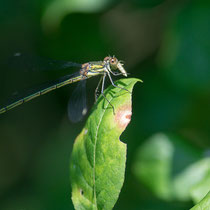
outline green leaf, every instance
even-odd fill
[[[197,184],[192,187],[190,193],[192,198],[195,204],[201,201],[208,192],[210,188],[210,158],[208,158],[201,161],[196,169],[201,172],[199,173],[203,175],[202,176],[200,180]],[[208,164],[207,169],[206,171],[205,163],[206,164]],[[197,174],[195,173],[193,174],[197,176]]]
[[[72,191],[72,198],[75,209],[112,209],[117,200],[124,181],[125,166],[126,158],[126,145],[118,139],[130,121],[131,115],[131,95],[128,91],[111,86],[104,91],[106,97],[114,107],[115,111],[114,115],[113,109],[104,97],[100,96],[94,107],[92,112],[84,128],[75,141],[72,154],[70,168]],[[115,84],[121,87],[125,88],[131,92],[135,83],[140,80],[132,78],[128,79],[123,79],[116,82]]]
[[[210,190],[207,195],[196,205],[192,208],[190,209],[193,210],[209,210],[210,204]]]
[[[194,186],[203,181],[210,170],[210,158],[204,158],[190,165],[184,170],[175,177],[173,181],[174,192],[179,200],[189,200],[191,197],[191,191]],[[205,195],[208,191],[209,190],[207,190],[203,192],[202,197],[198,200],[201,200]]]
[[[177,199],[183,201],[187,201],[191,198],[190,195],[190,191],[191,187],[202,179],[206,173],[208,169],[209,162],[203,160],[202,163],[197,162],[201,156],[201,151],[191,145],[186,143],[179,137],[175,135],[168,134],[162,133],[158,133],[149,138],[139,149],[137,153],[136,161],[134,162],[133,169],[134,173],[138,179],[142,182],[158,197],[162,199],[167,200]]]
[[[133,169],[135,175],[159,197],[165,199],[169,199],[171,196],[170,187],[170,177],[171,165],[174,149],[172,144],[166,135],[160,133],[153,136],[149,139],[146,142],[142,147],[141,146],[137,152],[136,162],[135,160],[134,164]]]

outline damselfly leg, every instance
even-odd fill
[[[102,78],[101,76],[97,86],[95,90],[95,102],[96,102],[100,94],[99,93],[99,87],[103,79],[103,75]]]
[[[111,103],[106,97],[104,93],[104,85],[106,76],[106,72],[102,78],[102,86],[101,93],[108,103],[109,103],[113,110],[114,115],[115,114],[115,110],[113,105]]]
[[[107,73],[112,85],[115,87],[119,88],[128,92],[131,94],[132,93],[128,90],[119,86],[115,85],[112,79],[110,74],[108,73],[110,72]]]

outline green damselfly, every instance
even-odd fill
[[[96,61],[88,62],[83,64],[79,64],[71,62],[64,63],[64,66],[68,67],[75,66],[80,66],[80,71],[73,74],[62,77],[56,81],[46,87],[39,90],[31,94],[21,98],[7,105],[0,108],[0,114],[4,113],[9,110],[14,108],[39,96],[43,95],[51,91],[64,86],[74,83],[79,82],[79,86],[75,90],[74,98],[70,100],[68,108],[68,113],[70,120],[75,122],[80,121],[87,111],[86,106],[85,91],[84,93],[86,79],[97,76],[101,76],[100,80],[95,92],[96,101],[98,96],[97,94],[100,84],[101,86],[101,92],[100,92],[103,96],[108,102],[112,108],[114,113],[114,107],[106,97],[104,94],[104,89],[105,79],[107,75],[112,85],[119,88],[123,89],[127,91],[127,90],[121,87],[115,85],[112,79],[111,75],[117,76],[120,75],[127,77],[127,73],[123,66],[123,63],[114,56],[107,56],[101,61]],[[78,99],[78,89],[82,93],[79,95],[83,95],[82,100]],[[79,104],[79,109],[77,108]],[[18,54],[15,56],[19,56]]]

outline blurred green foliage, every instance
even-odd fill
[[[193,199],[198,202],[209,192],[210,186],[209,182],[210,162],[210,158],[202,158],[202,151],[199,150],[191,144],[183,143],[183,139],[179,137],[167,134],[160,133],[153,136],[145,142],[145,144],[140,147],[137,153],[137,157],[133,167],[134,172],[139,179],[141,181],[153,191],[156,195],[158,197],[165,200],[174,200],[187,201]],[[193,194],[193,198],[190,196]]]
[[[192,208],[191,209],[191,210],[195,210],[204,209],[204,210],[209,208],[210,204],[209,200],[210,202],[210,191],[199,203]]]
[[[125,62],[125,67],[132,77],[138,77],[144,81],[143,85],[135,87],[133,98],[133,114],[131,123],[122,135],[121,139],[126,139],[128,147],[126,175],[125,182],[116,205],[114,209],[188,209],[203,198],[208,191],[209,169],[204,172],[203,168],[208,160],[210,141],[210,70],[210,29],[209,25],[210,13],[210,3],[203,0],[177,1],[173,0],[157,1],[83,0],[54,1],[50,0],[27,1],[23,0],[17,1],[0,1],[0,64],[0,104],[4,104],[6,99],[13,94],[64,75],[70,71],[24,72],[19,68],[11,68],[9,58],[16,52],[25,52],[43,57],[72,61],[82,63],[89,61],[102,59],[109,54],[114,55]],[[74,140],[83,127],[85,121],[78,124],[71,124],[67,117],[67,105],[70,94],[74,87],[69,86],[48,94],[8,112],[0,116],[0,209],[8,210],[25,209],[43,209],[58,210],[73,209],[69,177],[69,160]],[[87,93],[90,108],[94,102],[94,91],[97,84],[97,79],[89,79]],[[151,140],[157,132],[167,136],[170,132],[172,138],[149,145]],[[192,180],[193,174],[203,173],[202,177],[190,187],[190,191],[185,189],[185,185],[180,183]],[[135,164],[141,169],[140,173],[136,173],[134,169]],[[170,186],[176,179],[177,189]],[[156,177],[160,182],[156,182]]]
[[[165,1],[166,0],[132,0],[133,2],[134,3],[138,5],[139,7],[144,8],[150,8],[156,6],[157,6]]]
[[[203,3],[203,1],[194,1],[189,5],[185,6],[178,16],[173,20],[173,24],[169,26],[168,33],[168,38],[163,44],[163,51],[161,67],[165,68],[164,74],[165,74],[169,77],[168,79],[183,90],[191,91],[192,93],[201,92],[205,93],[210,91],[210,70],[209,72],[210,64],[209,58],[210,54],[210,46],[209,39],[210,35],[209,22],[210,17],[209,8],[209,3]]]

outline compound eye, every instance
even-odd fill
[[[111,58],[107,56],[107,57],[104,58],[104,61],[107,61]]]
[[[115,64],[116,62],[116,58],[111,58],[110,61],[111,64]]]

